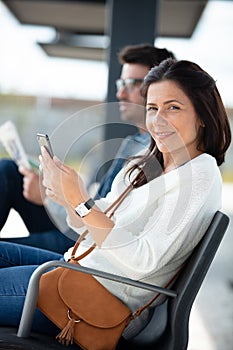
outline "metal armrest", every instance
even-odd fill
[[[113,274],[78,265],[72,264],[59,260],[53,260],[45,263],[41,265],[35,270],[31,276],[29,283],[22,314],[17,335],[19,337],[27,337],[30,335],[31,327],[33,319],[36,306],[39,288],[39,284],[40,278],[44,272],[45,272],[49,269],[56,267],[62,267],[67,268],[107,279],[120,283],[131,285],[136,287],[156,292],[172,297],[176,297],[177,293],[172,290],[137,281],[127,278]]]

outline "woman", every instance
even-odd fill
[[[163,285],[173,276],[190,254],[206,230],[215,212],[221,208],[221,177],[218,167],[224,162],[225,154],[231,140],[231,133],[226,113],[214,80],[196,64],[186,61],[177,61],[169,59],[152,69],[146,77],[142,89],[142,94],[146,99],[146,123],[152,139],[149,151],[145,156],[133,160],[115,178],[111,191],[106,198],[92,202],[79,175],[71,168],[62,164],[55,156],[52,160],[43,147],[40,159],[43,175],[43,181],[47,195],[66,208],[69,225],[79,233],[88,228],[90,234],[81,247],[81,251],[94,240],[97,246],[95,250],[82,260],[82,265],[114,273],[158,285]],[[27,266],[40,264],[45,261],[62,258],[61,255],[36,249],[0,242],[0,267],[8,267],[0,270],[0,304],[1,310],[0,325],[14,325],[18,324],[29,277],[36,266]],[[99,279],[110,291],[126,303],[133,311],[152,297],[151,292]],[[111,219],[103,213],[105,209],[131,184],[132,189]],[[126,328],[124,336],[128,338],[135,336],[148,320],[148,310]],[[53,333],[52,325],[39,311],[34,319],[34,329]],[[69,260],[70,251],[64,257]]]

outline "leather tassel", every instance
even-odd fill
[[[74,330],[75,323],[75,319],[71,318],[68,321],[68,322],[64,328],[56,337],[60,343],[67,346],[70,344],[72,345],[73,344]]]

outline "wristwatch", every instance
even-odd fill
[[[75,211],[80,217],[84,217],[90,212],[92,207],[93,207],[95,203],[93,199],[91,197],[88,201],[80,203],[75,209]]]

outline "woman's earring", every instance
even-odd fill
[[[201,121],[200,124],[201,127],[205,128],[205,125],[203,121]]]

